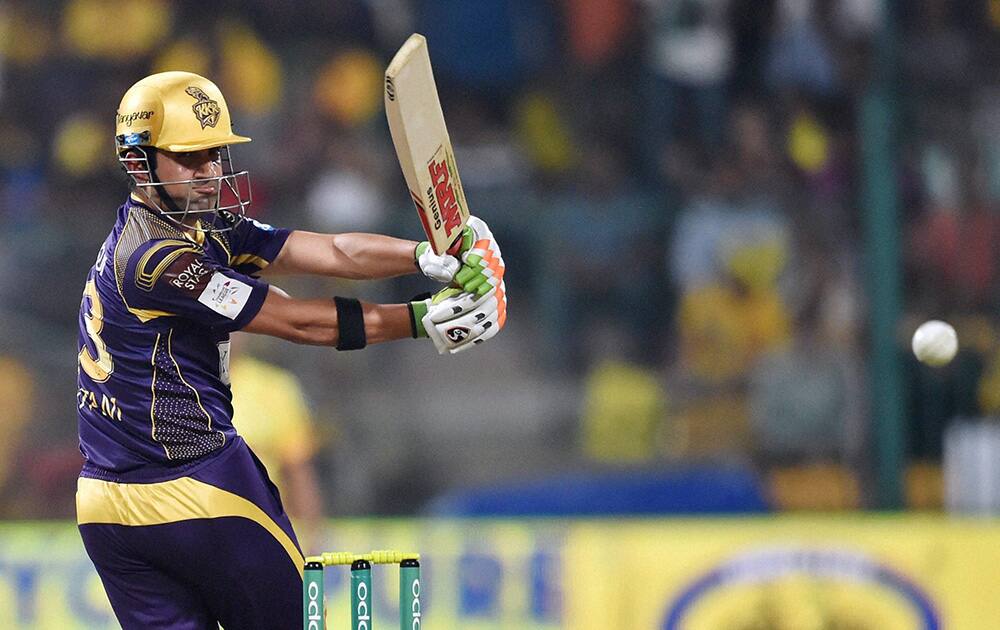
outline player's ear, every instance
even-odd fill
[[[126,150],[122,155],[121,164],[127,174],[133,177],[137,182],[144,183],[149,182],[149,176],[146,170],[147,156],[135,149]],[[149,168],[153,168],[150,163]]]

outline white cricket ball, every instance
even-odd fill
[[[956,354],[958,347],[957,335],[953,327],[944,321],[936,320],[929,320],[918,327],[912,338],[912,349],[915,355],[921,362],[934,367],[942,366],[950,362]]]

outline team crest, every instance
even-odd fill
[[[190,86],[184,91],[198,101],[191,107],[200,123],[202,128],[209,127],[215,127],[218,122],[221,113],[221,109],[217,101],[210,99],[208,95],[200,88],[195,86]]]

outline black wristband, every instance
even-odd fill
[[[353,298],[338,297],[334,297],[338,317],[339,339],[335,349],[343,351],[361,349],[367,345],[363,311],[360,302]]]

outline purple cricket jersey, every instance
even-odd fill
[[[119,210],[115,226],[101,248],[96,263],[88,274],[79,316],[78,412],[80,448],[89,465],[120,473],[144,469],[166,469],[213,452],[235,438],[228,374],[229,333],[247,325],[259,313],[269,286],[253,276],[275,259],[291,232],[248,220],[239,221],[232,230],[192,239],[132,196]]]

